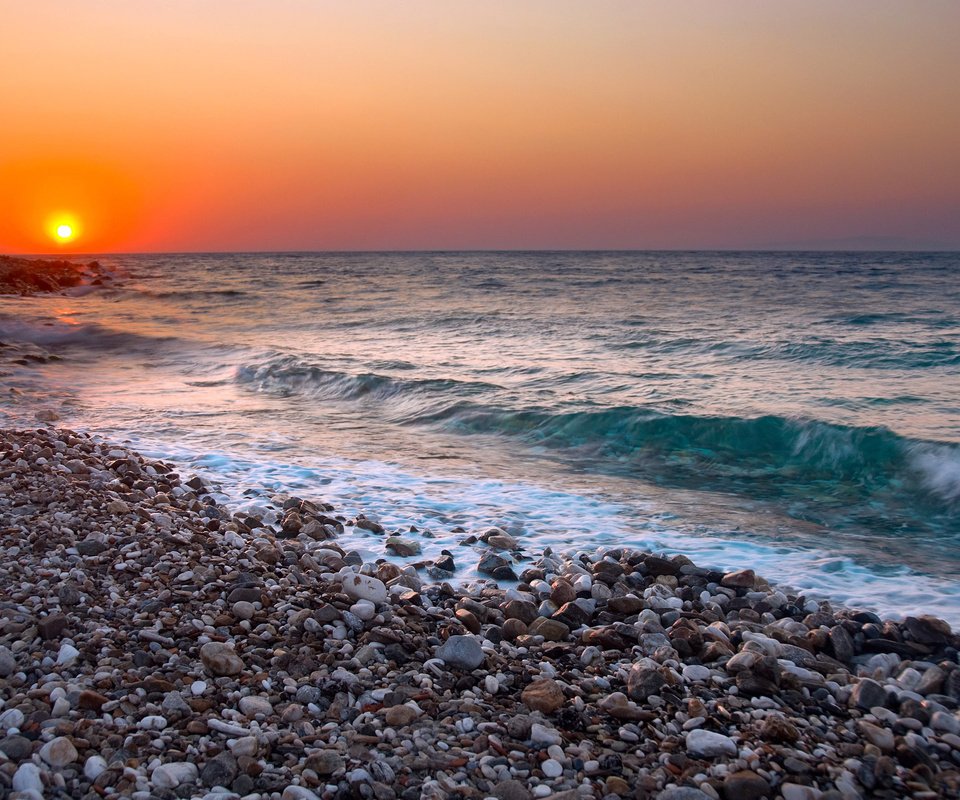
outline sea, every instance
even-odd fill
[[[56,295],[0,298],[0,341],[36,343],[60,358],[4,370],[0,425],[37,428],[36,409],[53,409],[68,427],[125,442],[214,482],[235,507],[272,518],[286,494],[331,503],[348,518],[360,513],[422,545],[422,557],[399,559],[384,552],[384,536],[348,527],[339,543],[368,557],[414,562],[450,551],[463,581],[476,580],[480,551],[463,539],[495,525],[519,538],[518,569],[543,550],[575,553],[623,547],[686,555],[704,567],[747,568],[809,596],[894,616],[930,612],[960,625],[960,254],[910,253],[630,252],[482,252],[109,255],[98,257],[117,280]]]

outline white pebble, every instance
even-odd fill
[[[57,664],[61,666],[70,666],[76,661],[80,654],[79,650],[68,643],[64,643],[60,647],[56,661]]]
[[[12,787],[15,792],[37,792],[42,795],[44,788],[39,768],[31,762],[25,762],[18,768],[13,777],[12,782]]]
[[[550,778],[555,778],[560,777],[563,773],[563,768],[561,764],[553,758],[549,758],[540,765],[544,775]]]
[[[84,775],[88,780],[93,781],[108,768],[108,764],[102,756],[96,755],[91,755],[86,761],[84,765]]]
[[[174,788],[184,783],[192,783],[196,781],[199,774],[197,766],[190,762],[173,762],[159,765],[152,773],[151,780],[154,786],[158,788]]]

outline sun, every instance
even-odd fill
[[[47,232],[51,239],[59,245],[68,245],[75,241],[81,233],[81,228],[77,216],[72,213],[61,212],[50,216],[47,220],[46,225]]]

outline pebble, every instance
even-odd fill
[[[182,484],[175,468],[80,434],[46,430],[0,433],[0,582],[6,593],[0,635],[0,748],[6,756],[0,786],[24,785],[25,797],[68,796],[251,798],[359,797],[363,800],[438,800],[455,787],[466,796],[514,800],[553,796],[561,800],[639,796],[671,800],[848,797],[951,796],[959,752],[960,640],[943,622],[920,616],[895,623],[774,588],[746,569],[723,573],[674,557],[606,546],[585,554],[506,552],[486,562],[518,582],[505,590],[487,579],[462,583],[428,565],[372,561],[337,544],[348,518],[325,503],[264,492],[231,509],[210,481]],[[480,554],[507,542],[503,532],[452,532]],[[367,514],[362,527],[376,537],[379,522]],[[24,495],[58,500],[17,504]]]
[[[419,716],[417,710],[407,705],[398,705],[387,709],[385,716],[385,720],[387,724],[393,727],[402,727],[408,725]]]
[[[684,786],[682,787],[673,787],[665,789],[656,795],[656,800],[714,800],[709,795],[699,789],[691,787]]]
[[[200,657],[203,664],[213,676],[232,676],[241,673],[244,668],[243,662],[231,646],[220,642],[209,642],[200,647]]]
[[[172,789],[184,784],[188,784],[196,782],[200,776],[197,766],[190,762],[169,762],[160,765],[152,772],[151,779],[153,786],[159,789]]]
[[[748,770],[740,770],[729,774],[724,778],[723,783],[724,796],[728,798],[737,798],[737,800],[759,800],[770,795],[771,792],[769,782],[755,772]]]
[[[485,656],[476,637],[471,635],[453,635],[437,649],[436,656],[453,669],[470,670],[478,668],[485,660]]]
[[[499,800],[530,800],[532,794],[525,784],[512,778],[498,783],[493,789],[492,796]]]
[[[683,668],[682,673],[683,678],[689,682],[702,683],[709,681],[711,673],[709,668],[701,665],[688,665]]]
[[[101,755],[91,755],[85,760],[83,771],[86,778],[91,781],[95,781],[97,777],[108,769],[107,761]]]
[[[250,602],[241,600],[234,603],[232,607],[233,615],[240,620],[252,620],[256,613],[256,607]]]
[[[728,736],[711,731],[697,729],[687,733],[685,741],[686,750],[691,756],[696,757],[712,758],[726,755],[736,756],[738,751],[736,743]]]
[[[256,755],[259,751],[259,742],[255,736],[243,736],[238,738],[229,744],[230,750],[235,757],[241,757],[246,756],[251,757]]]
[[[242,697],[238,704],[239,709],[241,713],[250,718],[256,717],[257,715],[268,716],[273,713],[273,707],[268,699],[260,696],[253,695]]]
[[[347,571],[341,578],[344,592],[353,600],[365,600],[376,605],[385,603],[388,595],[386,587],[382,581],[372,577]]]
[[[863,678],[855,685],[850,697],[850,704],[864,710],[868,710],[874,706],[884,706],[886,703],[887,694],[885,689],[874,680],[867,678]]]
[[[7,646],[0,646],[0,678],[7,678],[16,671],[16,660],[13,654]]]
[[[554,679],[543,679],[534,682],[525,687],[521,695],[522,702],[533,711],[539,711],[545,714],[550,714],[562,706],[565,702],[565,697],[562,688]]]
[[[40,757],[48,764],[55,769],[61,769],[74,762],[78,757],[78,752],[76,748],[69,738],[63,737],[57,737],[52,740],[41,747],[39,753]]]
[[[81,654],[77,648],[68,643],[63,643],[59,649],[56,661],[59,666],[70,667],[75,663]]]
[[[549,778],[559,778],[563,773],[563,766],[557,761],[551,758],[541,762],[541,769],[545,776]]]
[[[284,789],[281,796],[282,800],[320,800],[319,796],[305,787],[295,785],[291,785]]]
[[[858,727],[860,732],[864,738],[884,751],[889,752],[893,750],[895,745],[895,740],[893,732],[874,724],[862,720],[858,722]]]
[[[13,776],[12,783],[13,790],[19,792],[39,792],[42,796],[44,789],[44,785],[39,768],[34,764],[30,762],[25,762],[19,766]]]

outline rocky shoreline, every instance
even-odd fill
[[[497,529],[476,532],[492,570],[517,568],[519,586],[503,589],[491,581],[455,588],[443,564],[367,563],[336,545],[344,526],[378,527],[373,517],[345,518],[319,499],[275,497],[285,514],[274,526],[219,504],[201,478],[181,478],[171,464],[149,461],[123,447],[66,430],[0,431],[0,796],[105,798],[441,798],[659,798],[663,800],[960,797],[960,638],[934,616],[892,621],[788,594],[745,569],[728,574],[694,566],[688,559],[620,549],[569,556],[550,553],[515,565],[510,537]]]
[[[63,260],[51,260],[30,259],[0,255],[0,294],[13,294],[28,295],[42,293],[56,292],[82,285],[99,285],[109,279],[109,275],[99,262],[80,263]]]

